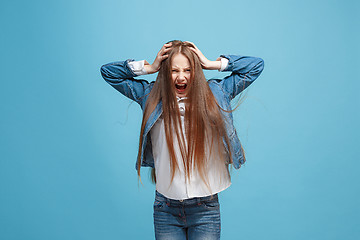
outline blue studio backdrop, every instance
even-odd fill
[[[124,1],[108,0],[21,1],[2,1],[0,5],[1,30],[0,149],[0,240],[76,240],[154,239],[153,218],[153,206],[155,187],[149,180],[149,169],[142,168],[142,185],[138,184],[135,166],[142,113],[140,107],[123,96],[105,82],[100,75],[100,65],[130,58],[152,62],[162,45],[169,40],[177,39],[193,41],[209,60],[214,60],[221,54],[235,54],[262,57],[266,63],[263,73],[243,94],[243,102],[234,114],[235,124],[246,152],[247,162],[240,170],[232,171],[232,186],[220,194],[222,229],[222,239],[272,240],[333,239],[359,239],[359,142],[359,41],[359,1],[320,0],[316,1],[237,1],[233,0],[225,1]],[[222,77],[228,74],[215,71],[204,71],[207,78]],[[156,78],[155,74],[142,77],[150,81]]]

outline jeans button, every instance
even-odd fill
[[[183,202],[183,200],[178,200],[181,202]]]

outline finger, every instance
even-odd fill
[[[167,49],[168,46],[165,44],[164,44],[159,51],[158,54],[162,54],[162,52],[166,49]]]
[[[172,48],[170,47],[168,48],[167,48],[162,52],[165,53],[169,52]]]
[[[169,52],[172,48],[166,48],[168,49],[161,50],[158,55],[160,57]]]
[[[193,50],[194,50],[199,52],[200,50],[194,45],[189,46],[189,48]]]
[[[196,46],[193,42],[187,41],[184,42],[191,44],[191,46],[195,48],[196,49],[198,48]]]
[[[198,53],[197,49],[196,49],[193,47],[189,47],[189,49],[196,53]]]
[[[164,55],[159,58],[160,62],[161,62],[168,58],[170,56],[168,55]]]
[[[161,62],[164,58],[168,57],[168,54],[164,54],[166,53],[159,55],[157,57]]]
[[[164,44],[163,46],[163,50],[164,49],[168,48],[172,46],[172,43],[167,43],[169,44]]]

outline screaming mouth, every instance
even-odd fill
[[[187,86],[187,84],[175,84],[176,89],[181,90],[185,90]]]

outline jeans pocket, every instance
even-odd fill
[[[218,209],[219,207],[219,202],[217,201],[204,201],[202,202],[202,206],[203,206],[208,209]]]
[[[159,209],[163,207],[165,203],[165,202],[157,200],[155,200],[153,206],[155,208]]]

